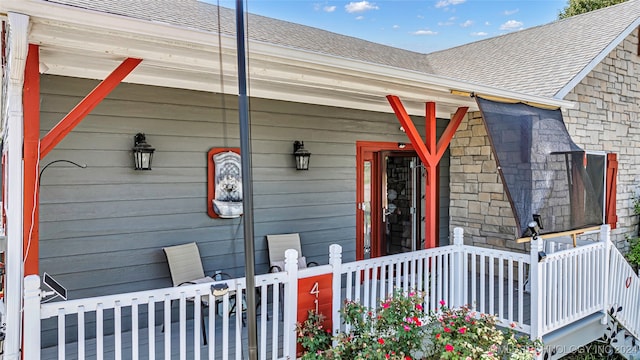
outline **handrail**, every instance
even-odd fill
[[[612,246],[611,250],[610,269],[608,273],[610,278],[609,285],[609,307],[613,307],[614,311],[610,315],[616,319],[623,327],[637,339],[640,339],[640,310],[638,306],[640,291],[640,279],[618,249]],[[615,310],[621,307],[620,311]]]

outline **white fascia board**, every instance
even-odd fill
[[[73,7],[41,0],[1,0],[0,5],[0,12],[7,12],[12,11],[27,14],[35,20],[39,19],[54,20],[72,25],[101,28],[109,32],[127,33],[157,38],[173,44],[180,43],[194,43],[207,46],[218,45],[217,34],[201,30],[187,28],[165,23],[159,23],[122,16]],[[232,38],[223,34],[222,38]]]
[[[445,92],[455,90],[566,108],[574,108],[574,102],[520,93],[415,71],[307,51],[251,40],[248,46],[249,58],[269,59],[280,64],[302,66],[313,70],[321,67],[330,72],[347,74],[353,76],[357,74],[362,78],[375,82],[390,82],[413,86],[417,89],[427,89]],[[75,25],[81,28],[85,27],[102,28],[109,32],[126,33],[135,34],[138,40],[140,36],[148,37],[151,42],[173,47],[180,43],[182,48],[191,44],[202,49],[216,49],[220,46],[227,50],[235,47],[235,39],[227,35],[222,36],[222,44],[218,44],[218,36],[214,33],[167,24],[147,21],[55,4],[39,0],[4,0],[4,7],[27,13],[41,21],[46,20]],[[126,43],[121,48],[126,49]]]
[[[388,81],[392,79],[403,84],[411,84],[417,87],[424,87],[434,89],[440,89],[448,91],[455,90],[517,100],[521,101],[565,108],[575,108],[575,102],[526,94],[458,80],[431,74],[388,66],[332,56],[267,44],[254,42],[250,47],[251,53],[258,53],[275,57],[281,57],[283,61],[294,60],[308,64],[315,68],[322,67],[329,67],[342,70],[346,73],[353,74],[359,73],[366,74],[368,78]]]

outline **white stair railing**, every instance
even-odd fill
[[[618,249],[612,246],[610,253],[609,287],[609,291],[608,308],[614,308],[612,316],[630,333],[637,339],[640,339],[640,279]]]

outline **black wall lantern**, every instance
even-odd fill
[[[311,154],[308,150],[304,149],[304,143],[301,141],[295,141],[293,145],[294,146],[294,150],[293,154],[295,158],[296,166],[296,170],[309,170],[309,162]]]
[[[134,136],[134,142],[133,153],[135,164],[135,170],[151,170],[152,160],[155,149],[151,145],[146,142],[145,134],[139,133]]]

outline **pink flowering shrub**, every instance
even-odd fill
[[[343,359],[347,360],[370,359],[377,359],[408,360],[413,359],[413,355],[421,350],[424,339],[426,335],[423,321],[426,317],[423,307],[424,295],[414,292],[405,295],[397,291],[394,295],[382,301],[376,309],[370,309],[356,302],[347,301],[341,311],[342,318],[349,330],[335,335],[337,346],[322,352],[309,353],[303,354],[303,359]]]
[[[345,324],[350,325],[350,331],[337,335],[338,345],[334,350],[337,359],[412,359],[413,354],[420,350],[422,345],[425,334],[423,326],[423,321],[426,317],[423,307],[424,297],[421,293],[413,292],[406,294],[397,291],[394,295],[382,301],[377,308],[373,311],[355,302],[346,302],[344,307],[341,311]]]
[[[306,322],[298,325],[298,340],[304,347],[306,351],[302,356],[303,360],[324,359],[356,360],[369,359],[381,360],[442,359],[461,359],[465,360],[480,359],[506,359],[517,360],[534,359],[543,344],[539,341],[532,342],[526,335],[517,335],[513,329],[517,326],[511,323],[511,329],[500,329],[497,325],[497,317],[473,312],[467,306],[457,309],[449,309],[444,301],[440,301],[439,312],[427,315],[423,309],[424,295],[417,292],[406,294],[397,291],[393,296],[382,301],[376,309],[370,309],[356,302],[348,301],[340,312],[343,320],[347,327],[347,331],[336,334],[332,339],[338,343],[335,347],[331,347],[331,338],[325,329],[318,325],[321,321]]]
[[[431,340],[434,347],[429,353],[433,354],[432,359],[514,359],[534,359],[543,344],[538,341],[533,342],[525,335],[518,336],[512,329],[517,325],[511,323],[511,329],[503,330],[497,327],[497,317],[489,315],[477,313],[465,306],[457,309],[451,309],[447,307],[444,301],[440,301],[440,313],[430,314],[430,330]]]

